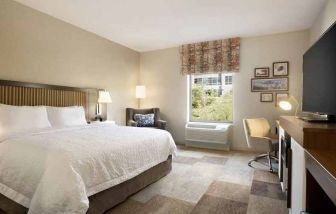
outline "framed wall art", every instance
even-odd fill
[[[288,76],[289,74],[289,62],[287,61],[283,61],[285,62],[274,62],[273,65],[273,77],[280,76]]]
[[[281,91],[288,91],[289,89],[289,84],[288,77],[283,77],[281,78],[255,78],[251,79],[251,91],[254,92],[262,92]]]
[[[278,106],[279,100],[281,100],[283,98],[288,98],[289,97],[289,93],[287,92],[281,92],[279,93],[275,93],[275,106],[278,107],[279,105]]]
[[[260,102],[273,102],[273,93],[260,93]]]
[[[254,75],[256,78],[261,77],[269,77],[269,67],[261,67],[259,68],[255,68]]]

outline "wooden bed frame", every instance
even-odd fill
[[[146,187],[147,186],[157,181],[168,174],[172,168],[172,156],[169,156],[167,160],[149,169],[135,177],[122,183],[103,191],[89,197],[89,208],[86,214],[101,214],[112,208],[120,203],[124,201],[130,196]],[[15,202],[0,194],[0,214],[4,213],[7,214],[26,214],[28,211],[28,209],[21,205]]]
[[[51,85],[35,83],[31,83],[15,81],[4,80],[0,80],[0,103],[9,105],[24,106],[36,106],[41,105],[62,107],[69,106],[84,106],[86,114],[88,120],[89,118],[90,97],[92,99],[97,98],[99,89],[80,88],[63,86]],[[92,97],[93,94],[96,97]]]
[[[34,106],[38,105],[57,106],[61,107],[78,105],[79,106],[83,106],[85,109],[87,119],[92,118],[94,114],[99,89],[95,89],[81,88],[42,84],[32,83],[4,80],[0,80],[0,103],[10,105],[23,105]],[[131,179],[89,197],[89,208],[87,212],[89,214],[96,214],[103,213],[108,210],[127,199],[129,196],[139,191],[145,187],[155,182],[169,173],[172,167],[172,158],[170,155],[167,160],[155,166],[135,177]],[[27,213],[28,209],[0,194],[0,213],[15,214]]]

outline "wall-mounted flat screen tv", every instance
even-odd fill
[[[336,115],[336,24],[334,23],[324,34],[303,56],[303,91],[302,110],[306,112],[311,112],[330,115],[331,117]]]

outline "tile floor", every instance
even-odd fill
[[[254,163],[252,168],[247,166],[247,161],[257,154],[242,152],[227,152],[179,147],[178,152],[178,156],[173,159],[173,170],[165,177],[134,195],[124,202],[107,212],[109,214],[145,214],[149,213],[154,214],[201,214],[205,213],[222,214],[240,214],[244,213],[253,214],[283,214],[288,213],[285,198],[281,190],[277,175],[269,172],[267,167],[262,163]]]

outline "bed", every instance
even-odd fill
[[[139,128],[119,126],[101,123],[96,124],[85,124],[68,127],[54,127],[25,131],[8,135],[0,138],[0,212],[15,213],[102,213],[123,201],[129,196],[166,175],[171,169],[171,158],[177,148],[170,134],[166,131],[148,128]],[[0,103],[15,105],[49,105],[45,102],[51,102],[53,106],[59,107],[76,105],[87,106],[88,100],[87,90],[64,87],[54,87],[38,84],[23,85],[18,82],[0,81]],[[30,94],[31,99],[27,99],[26,93]],[[61,92],[68,95],[60,96]],[[51,93],[50,90],[58,90]],[[74,91],[76,95],[70,94]],[[49,90],[47,94],[44,90]]]

